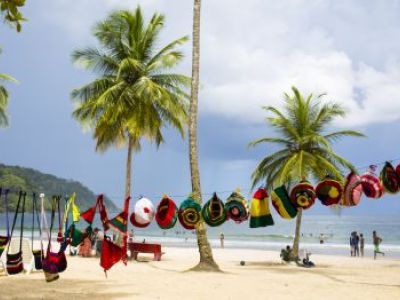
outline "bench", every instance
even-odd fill
[[[161,259],[162,254],[164,254],[161,250],[161,245],[159,244],[139,243],[131,242],[129,243],[128,244],[128,249],[130,250],[131,254],[131,258],[137,260],[138,253],[153,253],[154,255],[154,261],[160,261]]]

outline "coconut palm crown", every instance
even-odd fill
[[[78,89],[73,90],[71,97],[79,103],[73,114],[77,120],[94,128],[94,137],[97,143],[96,148],[102,151],[113,145],[124,145],[130,136],[132,143],[135,148],[140,148],[140,138],[144,136],[154,141],[159,145],[163,140],[162,127],[168,124],[173,126],[183,135],[187,117],[188,95],[184,90],[190,83],[190,79],[183,75],[170,72],[183,58],[183,53],[175,48],[188,40],[187,36],[180,38],[155,51],[161,29],[164,27],[164,15],[155,13],[147,25],[139,6],[133,13],[126,10],[113,12],[106,20],[97,24],[94,29],[94,34],[100,45],[99,49],[91,47],[73,52],[72,57],[73,61],[87,69],[97,73],[100,77]]]
[[[343,179],[341,168],[354,170],[353,165],[341,156],[335,153],[331,146],[332,142],[346,136],[363,137],[362,133],[352,130],[343,130],[332,132],[327,132],[332,122],[336,118],[345,116],[346,112],[340,105],[333,103],[322,103],[321,99],[324,95],[315,97],[311,94],[304,98],[296,88],[292,87],[293,95],[285,94],[285,102],[284,109],[280,110],[270,106],[262,108],[273,115],[267,118],[268,123],[278,132],[278,137],[267,137],[251,142],[249,146],[255,146],[264,143],[269,143],[281,146],[279,150],[263,158],[256,168],[252,175],[252,181],[253,187],[263,180],[268,189],[298,180],[307,179],[311,176],[317,180],[329,175],[339,180]]]

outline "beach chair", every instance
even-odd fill
[[[28,238],[23,238],[22,241],[22,255],[24,266],[24,268],[27,274],[30,274],[34,268],[34,259],[31,248],[30,241]],[[14,238],[11,240],[10,247],[10,253],[17,253],[19,250],[20,245],[19,244],[19,238]]]

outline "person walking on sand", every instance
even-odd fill
[[[374,253],[374,258],[375,260],[378,253],[384,255],[382,256],[386,255],[384,253],[380,251],[379,247],[382,242],[382,238],[381,238],[377,235],[376,231],[373,231],[373,237]]]
[[[224,235],[221,231],[220,238],[221,249],[222,248],[224,248]]]
[[[362,233],[360,233],[360,251],[361,257],[364,257],[364,249],[365,241]]]

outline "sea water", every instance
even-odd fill
[[[351,232],[363,233],[365,240],[365,249],[366,255],[372,255],[372,231],[376,231],[383,241],[380,247],[388,257],[400,258],[400,216],[362,216],[340,215],[303,215],[301,230],[302,234],[300,247],[313,253],[322,254],[329,254],[350,255],[349,239]],[[284,220],[275,216],[273,226],[258,228],[249,228],[249,222],[237,224],[230,220],[218,227],[208,227],[208,235],[211,245],[215,248],[220,247],[219,237],[222,232],[225,237],[224,243],[226,248],[278,250],[292,244],[295,230],[295,220]],[[142,242],[157,242],[165,246],[184,247],[197,247],[197,241],[194,231],[185,230],[178,222],[174,228],[167,230],[161,230],[154,220],[147,228],[138,228],[129,226],[129,230],[134,229],[135,241]],[[24,227],[24,237],[31,238],[32,214],[25,214]],[[0,234],[4,236],[6,226],[5,215],[0,213]],[[20,215],[17,220],[14,236],[19,236]],[[58,218],[56,214],[53,237],[55,237],[58,230]],[[89,225],[82,219],[76,227],[83,229]],[[97,216],[93,227],[102,228]],[[37,230],[37,224],[35,224],[35,239],[39,238]],[[10,214],[10,227],[12,220],[13,214]],[[321,244],[321,233],[323,242]]]

